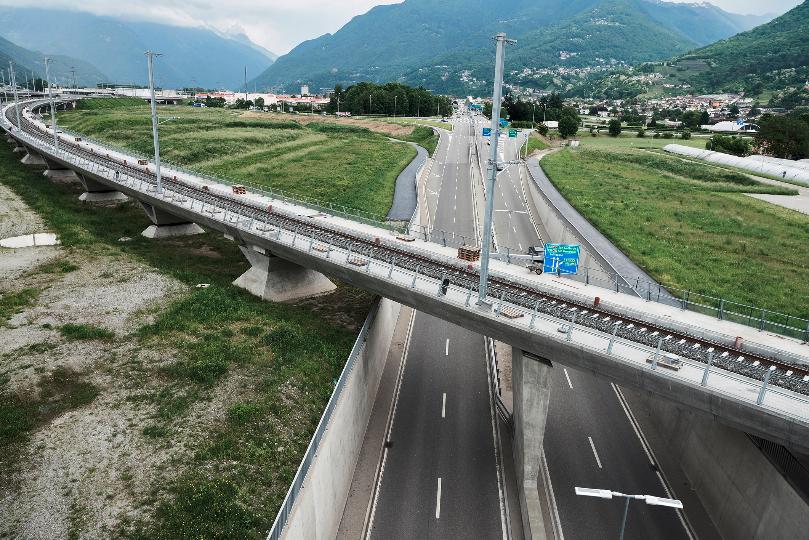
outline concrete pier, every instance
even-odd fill
[[[545,529],[537,486],[537,482],[540,471],[540,463],[550,395],[551,361],[523,352],[515,347],[512,351],[513,419],[514,431],[513,450],[525,539],[544,537]]]
[[[287,302],[331,293],[337,287],[326,277],[320,273],[303,267],[275,256],[261,247],[240,245],[240,249],[251,264],[251,268],[232,283],[236,286],[242,288],[263,299],[275,302]]]
[[[112,190],[107,186],[83,175],[78,177],[86,191],[79,196],[79,200],[86,203],[104,205],[113,205],[127,201],[129,197],[118,191]]]
[[[44,176],[57,183],[72,183],[79,180],[78,175],[71,169],[65,167],[59,163],[51,160],[46,157],[44,160],[47,167],[43,174]]]
[[[28,149],[26,155],[21,159],[21,163],[26,165],[35,166],[47,166],[46,162],[41,155]]]
[[[200,234],[205,232],[198,224],[189,222],[185,219],[166,212],[155,207],[147,203],[141,202],[143,209],[153,224],[142,232],[142,236],[152,239],[157,239]]]

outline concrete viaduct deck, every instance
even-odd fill
[[[286,300],[301,294],[326,293],[333,287],[324,274],[509,344],[522,353],[515,360],[515,445],[524,475],[535,475],[544,424],[543,395],[547,367],[558,363],[586,371],[701,412],[725,424],[809,454],[809,352],[806,343],[726,321],[554,276],[529,274],[524,267],[491,261],[491,303],[475,305],[479,264],[460,261],[454,248],[426,240],[434,236],[422,230],[398,231],[385,224],[366,223],[258,189],[242,190],[219,180],[164,165],[162,190],[157,189],[153,163],[96,143],[61,134],[58,149],[37,110],[43,100],[20,104],[22,129],[17,126],[12,104],[5,107],[0,123],[12,141],[27,151],[27,162],[47,165],[49,175],[76,174],[90,193],[113,199],[126,195],[142,203],[154,225],[151,236],[193,232],[201,225],[237,242],[254,267],[235,283],[267,299]],[[669,370],[655,360],[666,352],[677,353],[683,361],[681,370]],[[449,279],[450,285],[442,290],[442,280]]]

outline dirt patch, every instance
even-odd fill
[[[36,233],[45,230],[45,225],[42,219],[37,215],[18,197],[8,188],[4,185],[0,185],[0,239],[10,237]],[[0,258],[4,258],[1,253]]]
[[[294,121],[306,126],[310,123],[328,123],[359,127],[365,128],[377,133],[383,134],[397,138],[408,137],[413,131],[415,126],[404,125],[387,122],[379,119],[363,118],[341,118],[333,116],[299,115],[272,113],[263,113],[255,111],[248,111],[241,114],[242,118],[269,120],[276,121]]]

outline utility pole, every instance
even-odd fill
[[[398,97],[396,94],[394,97],[394,118],[396,118],[397,114],[397,101]]]
[[[9,61],[10,73],[12,88],[14,94],[15,106],[15,110],[17,122],[17,126],[21,131],[21,126],[19,110],[19,106],[15,74],[13,65],[12,61]]]
[[[245,102],[248,101],[248,94],[247,75],[247,67],[245,64],[244,69],[244,74],[245,94]]]
[[[75,67],[73,66],[71,66],[70,71],[72,75],[73,89],[77,89],[77,86],[75,74]]]
[[[150,50],[145,53],[147,57],[148,74],[151,104],[152,125],[154,149],[155,153],[156,187],[156,194],[162,193],[160,158],[158,132],[158,120],[156,108],[156,101],[154,89],[153,70],[153,60],[154,56],[161,56],[161,54],[153,52]]]
[[[1,69],[0,70],[0,77],[2,77],[3,90],[3,94],[4,96],[3,101],[6,102],[8,101],[7,94],[7,90],[5,78],[5,71]]]
[[[55,111],[55,107],[52,92],[52,88],[49,75],[49,66],[51,59],[45,56],[44,61],[46,74],[46,78],[48,82],[48,91],[51,114],[51,120],[53,132],[54,140],[54,145],[57,150],[59,149],[58,140],[57,129]]]
[[[486,192],[486,203],[483,234],[482,238],[483,244],[482,248],[478,304],[485,302],[487,295],[489,261],[491,245],[494,196],[494,190],[497,174],[497,162],[498,154],[497,150],[500,134],[500,112],[501,108],[505,45],[516,43],[516,40],[508,40],[505,33],[500,33],[495,36],[496,46],[496,60],[493,95],[491,125],[491,136],[493,140],[490,146],[489,173]]]
[[[369,94],[369,115],[373,114],[372,113],[372,94]]]
[[[340,109],[340,97],[337,97],[337,114],[339,117]]]

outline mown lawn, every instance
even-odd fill
[[[392,204],[396,177],[417,154],[412,147],[390,141],[384,136],[356,126],[314,122],[304,123],[274,118],[242,118],[243,112],[223,109],[201,109],[184,106],[159,107],[159,116],[165,120],[160,126],[161,156],[165,161],[237,181],[256,183],[300,197],[315,198],[325,202],[361,210],[383,218]],[[59,123],[66,128],[150,157],[153,153],[150,112],[146,105],[130,102],[114,107],[110,100],[89,100],[77,110],[59,113]]]
[[[372,300],[366,293],[341,285],[333,295],[295,305],[266,303],[232,286],[230,282],[249,267],[235,244],[214,233],[155,242],[138,235],[149,223],[141,209],[132,202],[117,208],[93,208],[77,202],[80,188],[53,184],[42,177],[41,171],[19,165],[18,156],[6,145],[0,146],[0,181],[14,191],[43,218],[48,228],[59,235],[64,249],[78,256],[101,255],[135,259],[187,284],[187,291],[154,316],[154,322],[127,336],[116,336],[99,328],[83,325],[65,325],[59,330],[67,339],[102,340],[111,349],[121,342],[132,342],[137,350],[176,351],[165,365],[152,365],[133,355],[123,364],[128,370],[123,374],[135,389],[131,400],[154,411],[142,437],[162,447],[186,446],[190,459],[173,462],[165,482],[159,477],[154,484],[160,487],[139,503],[139,519],[119,524],[117,536],[137,538],[263,538],[269,529],[349,352]],[[48,394],[44,389],[55,386],[51,378],[41,381],[42,395],[37,401],[8,392],[0,375],[0,451],[7,452],[7,445],[23,445],[30,433],[63,411],[86,405],[105,389],[87,386],[80,378],[59,375],[59,381],[74,381]],[[207,426],[203,440],[187,440],[188,412],[214,398],[228,381],[234,381],[227,396],[237,401],[227,409],[224,420]],[[0,323],[36,300],[39,290],[24,290],[2,295],[0,302]],[[61,404],[46,416],[42,412],[45,400]],[[287,130],[270,129],[271,136],[283,135]],[[127,139],[126,129],[121,128],[119,141]],[[211,284],[207,289],[194,287],[198,283]]]
[[[635,150],[584,149],[564,150],[541,160],[542,167],[559,190],[577,209],[625,253],[659,281],[679,288],[729,299],[805,318],[809,315],[809,217],[747,196],[741,192],[772,193],[773,186],[751,185],[747,176],[660,154]]]

